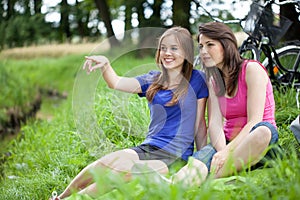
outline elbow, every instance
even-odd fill
[[[216,132],[216,128],[210,124],[209,125],[207,128],[207,131],[210,135]]]
[[[107,83],[107,86],[111,89],[115,89],[116,88],[115,84],[109,83]]]
[[[111,78],[106,81],[107,85],[110,89],[117,89],[120,81],[120,78],[116,77],[115,78]]]

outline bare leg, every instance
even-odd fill
[[[133,161],[137,161],[140,159],[139,158],[136,152],[130,149],[124,149],[126,150],[122,150],[111,153],[97,160],[86,167],[74,178],[64,191],[64,192],[58,196],[62,199],[69,196],[73,192],[84,189],[85,188],[89,185],[93,183],[93,177],[91,173],[92,170],[96,170],[100,168],[109,169],[115,172],[119,173],[123,172],[124,173],[129,172],[133,164]]]
[[[189,186],[193,185],[196,186],[200,186],[201,184],[206,178],[208,174],[208,170],[205,164],[202,162],[194,158],[190,158],[188,164],[186,165],[177,172],[173,177],[173,183],[175,183],[182,182],[184,185]]]
[[[163,162],[159,160],[138,160],[133,166],[131,170],[131,176],[141,176],[150,178],[151,176],[151,180],[155,181],[158,183],[159,183],[163,182],[167,184],[171,184],[171,180],[170,180],[164,176],[169,172],[168,166]]]
[[[94,165],[94,162],[83,169],[71,182],[64,191],[64,192],[59,195],[60,198],[62,199],[66,197],[67,197],[73,193],[71,192],[75,192],[85,187],[93,182],[93,178],[91,173],[90,172]],[[97,162],[96,160],[95,162]]]
[[[168,173],[168,169],[167,165],[163,162],[158,160],[123,160],[121,159],[114,163],[115,168],[111,170],[113,171],[111,172],[119,173],[123,173],[125,176],[125,181],[127,181],[131,180],[133,174],[141,175],[148,175],[152,173],[155,173],[164,174]],[[107,186],[101,187],[101,191],[99,191],[99,187],[96,183],[92,183],[80,191],[79,194],[86,194],[94,198],[95,198],[104,193],[112,189],[114,188],[110,186]],[[131,170],[137,165],[138,165],[140,170]]]
[[[248,165],[251,164],[251,166],[257,163],[262,157],[264,152],[268,146],[271,139],[271,132],[268,128],[264,126],[260,126],[248,135],[242,143],[235,149],[234,150],[228,161],[218,172],[215,176],[217,178],[227,176],[233,173],[235,168],[236,171],[240,171],[243,167]],[[234,167],[229,166],[234,163]]]
[[[138,160],[137,162],[136,160],[134,166],[139,166],[135,168],[138,170],[131,170],[132,173],[138,173],[142,172],[143,173],[148,173],[146,172],[152,173],[154,171],[160,174],[165,175],[169,172],[168,167],[165,163],[159,160]]]
[[[133,150],[129,149],[125,149],[111,153],[101,158],[84,168],[71,182],[67,187],[63,193],[58,196],[62,199],[70,195],[74,192],[81,190],[80,194],[86,194],[90,195],[89,193],[94,195],[101,191],[97,191],[96,184],[93,184],[93,177],[91,172],[96,170],[103,169],[107,169],[113,172],[117,173],[121,173],[125,175],[125,180],[130,180],[132,176],[131,170],[135,163],[139,164],[144,165],[158,172],[159,173],[164,174],[168,173],[168,169],[167,165],[163,162],[158,160],[139,160],[137,153]]]
[[[79,194],[87,194],[93,198],[96,198],[99,194],[99,193],[96,183],[94,183],[90,185],[80,191]]]

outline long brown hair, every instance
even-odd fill
[[[192,37],[189,31],[182,27],[172,27],[164,32],[160,38],[158,42],[158,47],[156,53],[156,57],[155,57],[157,65],[161,68],[162,72],[148,89],[147,92],[146,97],[149,102],[153,102],[152,101],[155,95],[159,90],[164,90],[168,88],[165,83],[169,83],[169,79],[168,74],[166,69],[163,65],[160,59],[160,49],[162,40],[167,36],[174,35],[183,51],[185,52],[185,57],[181,73],[182,73],[182,77],[183,76],[179,85],[173,92],[173,96],[171,100],[167,105],[169,106],[173,105],[177,103],[179,98],[186,94],[189,84],[189,80],[190,80],[193,68],[194,50],[194,45]]]
[[[207,74],[207,78],[213,77],[216,84],[218,90],[217,95],[220,96],[224,96],[226,91],[229,96],[233,96],[238,81],[238,77],[241,67],[243,60],[238,50],[237,41],[235,36],[232,31],[228,26],[223,23],[219,22],[209,22],[199,26],[198,42],[200,34],[202,34],[211,39],[216,40],[220,42],[224,50],[223,67],[225,66],[228,67],[228,85],[225,85],[224,76],[223,72],[216,67],[211,68],[205,68]]]

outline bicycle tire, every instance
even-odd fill
[[[259,60],[260,58],[260,54],[258,50],[255,46],[255,45],[250,44],[246,44],[246,46],[242,47],[240,47],[239,51],[241,56],[246,59]]]
[[[274,56],[274,55],[273,51],[271,55],[272,57],[272,62],[270,65],[268,58],[265,58],[262,64],[266,67],[268,71],[273,70],[275,76],[271,79],[273,83],[280,86],[280,85],[292,87],[293,86],[299,88],[300,86],[300,46],[296,45],[288,45],[281,48],[275,50],[279,60],[283,68],[283,69],[279,67]]]

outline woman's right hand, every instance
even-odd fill
[[[138,80],[134,77],[128,77],[118,76],[114,70],[111,66],[109,60],[104,56],[98,55],[100,56],[85,56],[86,60],[83,66],[83,70],[86,70],[88,74],[97,69],[101,69],[102,75],[109,88],[110,88],[121,91],[131,93],[138,93],[142,92],[140,84]]]
[[[86,56],[85,58],[86,60],[83,66],[83,70],[86,70],[88,74],[92,72],[93,71],[94,71],[99,68],[99,69],[103,67],[107,64],[109,64],[109,60],[104,56],[98,55],[100,56]]]
[[[229,152],[226,148],[222,150],[217,152],[213,157],[211,163],[211,173],[214,173],[216,177],[218,177],[222,176],[222,171],[224,170],[220,170],[224,168],[224,165],[229,155]]]

